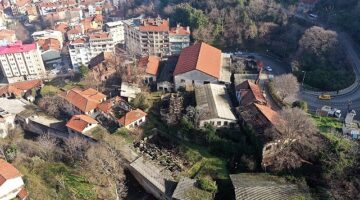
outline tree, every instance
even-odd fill
[[[63,98],[56,95],[57,96],[46,96],[40,99],[37,104],[39,107],[40,108],[48,114],[55,117],[56,118],[62,118],[63,115],[67,113],[65,112],[64,107],[64,100]]]
[[[148,95],[149,94],[141,92],[143,93],[141,93],[137,94],[135,98],[130,102],[132,106],[136,108],[140,108],[141,110],[145,110],[149,108],[150,106],[150,104],[148,100]]]
[[[81,64],[79,68],[79,72],[82,79],[84,77],[88,74],[89,70],[88,67],[84,66],[86,65]]]
[[[277,76],[273,79],[273,83],[274,89],[276,93],[279,97],[282,102],[287,98],[295,97],[299,91],[299,84],[296,78],[296,77],[291,74],[285,74],[283,75]]]
[[[39,146],[41,146],[41,156],[46,160],[53,160],[55,155],[54,154],[57,148],[57,143],[56,138],[53,137],[48,134],[44,134],[40,136],[37,141],[38,141]]]
[[[278,123],[273,127],[267,130],[266,131],[266,135],[270,138],[270,142],[265,145],[263,152],[263,159],[262,164],[265,169],[273,171],[292,170],[301,167],[304,163],[311,164],[311,161],[315,159],[322,147],[323,141],[318,132],[317,128],[311,118],[302,110],[298,108],[291,108],[281,111]]]
[[[86,159],[85,158],[86,153],[90,146],[86,139],[76,136],[74,137],[70,137],[65,140],[65,145],[64,152],[67,159],[71,163],[80,162]]]

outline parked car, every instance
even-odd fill
[[[332,96],[331,98],[331,95],[327,94],[321,94],[321,96],[320,94],[318,98],[321,100],[331,100]]]
[[[271,67],[270,66],[266,66],[265,69],[267,71],[272,72],[273,71]]]

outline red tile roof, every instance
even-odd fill
[[[278,113],[269,107],[269,106],[257,104],[258,103],[254,103],[255,106],[260,112],[272,125],[276,125],[279,121],[280,118],[279,117]]]
[[[91,88],[88,89],[83,91],[78,88],[74,88],[60,95],[71,104],[79,109],[83,112],[88,112],[94,109],[100,104],[102,100],[106,98],[106,95],[103,94]]]
[[[20,96],[23,92],[34,88],[39,87],[43,84],[42,80],[29,80],[31,81],[26,81],[14,83],[1,87],[0,88],[0,96],[6,94],[13,94],[17,96]]]
[[[96,120],[89,116],[85,115],[75,115],[67,122],[66,126],[71,129],[81,133],[88,125],[93,124],[98,124],[98,122]]]
[[[189,27],[188,27],[176,26],[178,27],[171,28],[169,34],[172,35],[190,35],[190,31]]]
[[[156,32],[168,32],[169,30],[169,22],[168,20],[158,19],[149,18],[147,19],[142,19],[141,24],[139,27],[139,30],[143,32],[147,32],[151,31]]]
[[[58,23],[60,24],[56,24],[55,29],[57,31],[61,31],[59,32],[66,33],[67,32],[69,28],[68,24],[64,23]]]
[[[105,32],[97,32],[89,34],[89,38],[93,40],[96,39],[104,39],[109,38],[109,33]]]
[[[236,90],[239,91],[242,99],[241,101],[241,105],[245,106],[255,102],[258,103],[262,104],[266,104],[267,102],[265,98],[259,85],[255,84],[248,80],[240,84],[241,85],[236,86]]]
[[[67,34],[81,34],[82,33],[82,29],[81,26],[76,26],[74,27],[68,31],[67,30]]]
[[[17,178],[17,177],[21,177],[22,175],[14,166],[2,159],[0,159],[0,186],[5,182],[10,179]]]
[[[179,59],[175,68],[174,75],[182,74],[190,71],[197,70],[207,74],[216,78],[220,78],[220,75],[222,54],[221,50],[218,49],[203,42],[201,42],[185,48],[181,51]]]
[[[144,68],[146,73],[152,75],[156,76],[158,72],[160,62],[160,58],[156,56],[148,56],[139,59],[139,67],[140,67]]]
[[[36,42],[41,49],[45,51],[50,50],[48,49],[61,50],[61,44],[59,40],[52,38],[48,38],[46,39],[40,39],[36,41]]]
[[[121,101],[123,101],[123,99],[121,97],[117,96],[115,97],[114,97],[105,101],[98,105],[98,109],[105,113],[109,113],[114,105],[116,104],[114,103],[117,103]]]
[[[20,191],[17,195],[17,196],[19,199],[20,200],[24,200],[28,197],[28,193],[26,189],[23,187],[22,187]]]
[[[0,55],[5,54],[9,54],[16,53],[27,52],[36,49],[36,45],[35,43],[29,44],[22,44],[22,42],[21,41],[17,41],[16,43],[10,44],[6,46],[1,46],[0,49]]]
[[[147,115],[148,114],[143,111],[139,109],[135,109],[137,110],[132,110],[127,113],[121,118],[118,121],[121,125],[126,126],[138,120]]]

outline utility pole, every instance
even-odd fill
[[[302,81],[302,84],[301,85],[303,86],[306,75],[306,71],[301,71],[304,73]]]

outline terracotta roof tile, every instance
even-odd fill
[[[139,67],[140,67],[144,68],[146,73],[149,74],[156,76],[158,72],[160,62],[160,58],[156,56],[148,56],[139,59]]]
[[[95,39],[104,39],[109,38],[109,33],[105,32],[97,32],[89,34],[90,39],[94,40]]]
[[[190,35],[190,31],[189,27],[188,27],[176,26],[178,27],[171,28],[169,34],[172,35]]]
[[[88,89],[83,91],[78,88],[74,88],[62,94],[61,96],[71,104],[79,109],[83,112],[88,112],[94,109],[100,104],[102,100],[106,98],[106,95],[103,94],[91,88]]]
[[[24,200],[28,197],[28,193],[26,189],[23,187],[22,187],[20,191],[17,195],[17,196],[19,199],[20,200]]]
[[[139,30],[143,32],[153,31],[156,32],[168,32],[169,30],[169,22],[168,20],[158,19],[149,18],[147,19],[142,19],[140,27],[139,25]]]
[[[106,102],[103,102],[98,105],[98,109],[105,113],[109,113],[114,105],[116,104],[114,103],[117,103],[121,101],[123,101],[123,99],[121,97],[117,96],[115,97],[114,97],[105,101]]]
[[[89,116],[85,115],[75,115],[67,122],[66,126],[69,128],[78,132],[83,132],[84,129],[90,124],[98,124],[98,122],[96,120]]]
[[[50,50],[48,49],[61,50],[61,44],[59,40],[52,38],[48,38],[46,39],[40,39],[36,41],[36,42],[41,49],[45,51]]]
[[[127,113],[121,118],[118,121],[121,125],[126,126],[138,120],[147,115],[148,114],[143,111],[139,109],[135,109],[137,110],[132,110]]]
[[[279,116],[277,112],[272,109],[268,106],[264,105],[259,105],[261,104],[254,103],[254,106],[259,110],[262,115],[266,117],[266,118],[272,125],[276,125],[279,121]]]
[[[2,159],[0,159],[0,186],[5,182],[10,179],[17,178],[17,177],[21,177],[22,175],[14,166]]]
[[[56,24],[55,29],[57,31],[61,31],[59,32],[66,33],[67,32],[69,28],[68,24],[64,23],[58,23],[60,24]]]
[[[241,92],[240,93],[241,97],[242,97],[241,104],[243,106],[250,105],[248,104],[255,103],[266,104],[267,102],[265,98],[259,85],[255,84],[248,80],[240,84],[241,85],[236,86],[236,90]]]
[[[220,78],[220,75],[222,54],[221,50],[220,50],[205,43],[201,42],[188,47],[184,48],[180,54],[180,56],[174,72],[174,75],[182,74],[190,71],[197,70],[207,74],[216,78]]]
[[[14,83],[1,87],[0,88],[0,95],[7,94],[15,94],[16,96],[20,96],[24,91],[29,90],[34,88],[39,87],[43,84],[42,80],[29,80],[31,81],[26,81]]]

